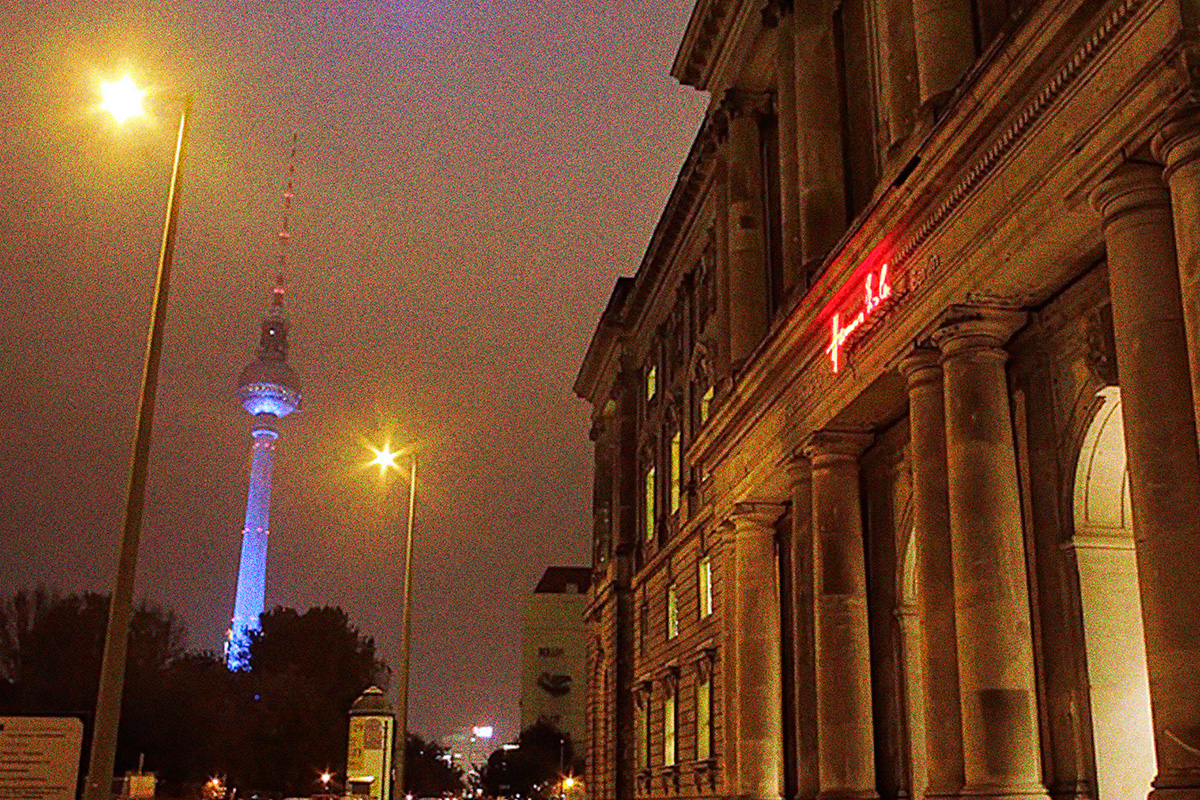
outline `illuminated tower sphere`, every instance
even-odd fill
[[[227,666],[231,669],[247,667],[249,632],[259,628],[259,617],[264,608],[265,579],[275,441],[278,437],[277,420],[299,409],[301,402],[300,384],[297,375],[287,362],[289,322],[283,314],[283,285],[277,285],[272,308],[262,321],[257,358],[243,370],[237,384],[242,407],[253,417],[251,429],[253,439],[252,458],[235,603],[226,651]]]

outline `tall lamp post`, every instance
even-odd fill
[[[415,448],[407,452],[410,467],[409,476],[404,573],[404,594],[402,610],[402,642],[399,686],[397,732],[401,751],[395,761],[396,789],[397,796],[404,797],[407,743],[408,696],[410,667],[413,542],[417,473],[417,453]],[[371,448],[375,455],[370,464],[380,466],[381,476],[388,468],[397,468],[396,459],[405,453],[391,451],[388,444],[381,450]]]
[[[171,181],[159,257],[150,326],[147,339],[118,570],[109,609],[88,772],[83,793],[84,800],[110,800],[127,651],[130,618],[140,532],[142,523],[156,394],[183,172],[182,168],[187,147],[192,101],[191,94],[170,98],[182,103]],[[141,102],[146,92],[138,89],[127,76],[119,82],[103,84],[103,108],[113,114],[118,122],[142,113]]]

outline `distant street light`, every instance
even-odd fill
[[[410,467],[407,515],[404,572],[404,595],[402,609],[402,637],[401,664],[399,677],[397,730],[400,741],[400,755],[395,764],[396,784],[396,794],[404,794],[407,747],[408,695],[410,668],[412,577],[415,504],[417,479],[417,452],[415,446],[407,452]],[[368,464],[380,466],[381,477],[389,469],[398,469],[397,458],[406,453],[399,451],[390,451],[390,445],[386,444],[382,450],[371,448],[375,456]]]
[[[165,97],[181,104],[180,119],[148,333],[118,570],[109,609],[89,765],[83,796],[83,800],[109,800],[114,769],[116,743],[124,681],[130,618],[139,538],[143,514],[154,411],[182,179],[192,104],[191,95]],[[102,84],[103,108],[109,111],[119,122],[141,113],[141,100],[147,94],[126,77],[119,81]]]

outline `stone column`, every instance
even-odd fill
[[[757,110],[764,96],[731,90],[723,103],[728,115],[727,168],[729,344],[731,365],[738,366],[749,356],[765,334],[767,325],[767,293],[766,289],[764,225],[762,200],[764,187],[760,165]]]
[[[872,705],[864,546],[860,499],[858,458],[871,439],[870,434],[825,430],[812,433],[803,449],[811,464],[814,555],[817,736],[819,768],[819,798],[826,800],[866,800],[877,797],[875,785]]]
[[[810,285],[823,260],[845,231],[847,225],[840,104],[828,0],[794,4],[795,27],[793,34],[794,45],[797,170],[799,217],[800,259],[804,285]]]
[[[1186,334],[1196,428],[1200,430],[1200,326],[1200,109],[1190,108],[1165,127],[1154,140],[1154,151],[1166,164],[1165,177],[1169,185],[1181,296],[1182,312]]]
[[[963,793],[996,797],[1047,796],[1042,785],[1029,595],[1016,464],[1003,344],[1024,319],[1024,314],[983,310],[962,310],[934,335],[943,352],[948,497],[955,597],[965,785]]]
[[[796,800],[815,798],[819,790],[815,656],[814,605],[814,559],[811,472],[808,461],[797,455],[790,466],[789,473],[792,484],[791,534],[789,545],[793,606],[787,610],[793,628],[794,660],[784,668],[791,670],[794,689],[794,703],[795,751],[785,755],[796,764]]]
[[[731,609],[734,618],[736,701],[727,711],[733,718],[735,734],[729,741],[736,750],[736,783],[731,788],[734,796],[748,800],[777,800],[781,795],[783,750],[780,639],[780,621],[775,554],[775,523],[782,516],[783,507],[772,503],[741,503],[736,505],[731,516],[734,582]]]
[[[1093,204],[1102,216],[1106,242],[1116,352],[1122,399],[1124,428],[1158,772],[1152,798],[1200,798],[1200,624],[1200,607],[1195,600],[1200,574],[1197,544],[1200,540],[1200,474],[1170,199],[1154,165],[1128,164],[1118,169],[1093,195]]]
[[[883,115],[886,121],[886,135],[884,143],[888,146],[889,152],[905,138],[911,128],[915,112],[919,104],[919,88],[917,84],[912,21],[912,0],[874,0],[879,42],[879,76]]]
[[[917,554],[917,599],[921,622],[921,647],[924,681],[926,797],[957,797],[964,783],[961,713],[958,670],[954,582],[948,498],[945,415],[942,370],[936,349],[918,348],[901,362],[900,371],[906,376],[908,389],[914,537]]]
[[[972,13],[969,0],[913,0],[913,24],[921,105],[925,107],[938,105],[950,92],[973,63],[975,57]]]
[[[763,12],[765,23],[774,27],[775,47],[775,89],[779,168],[780,236],[783,285],[783,292],[789,292],[799,279],[800,249],[796,135],[796,91],[794,30],[795,22],[790,1],[771,0]]]

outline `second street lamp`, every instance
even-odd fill
[[[181,103],[179,126],[156,278],[150,325],[147,340],[118,569],[109,608],[88,771],[83,793],[83,800],[108,800],[111,791],[126,660],[130,619],[140,533],[144,507],[153,420],[166,315],[169,284],[192,102],[191,95],[173,98]],[[141,99],[147,93],[138,89],[128,77],[120,81],[103,85],[104,107],[120,122],[141,112]]]
[[[397,732],[399,741],[399,754],[395,761],[395,790],[397,796],[405,796],[404,786],[406,765],[407,743],[408,695],[410,671],[412,580],[414,524],[417,472],[417,453],[415,448],[407,453],[410,462],[404,570],[404,593],[402,609],[402,635],[401,666],[399,679]],[[382,450],[372,448],[375,458],[369,463],[380,467],[381,475],[391,468],[397,468],[396,460],[404,453],[390,451],[390,446],[385,444]]]

